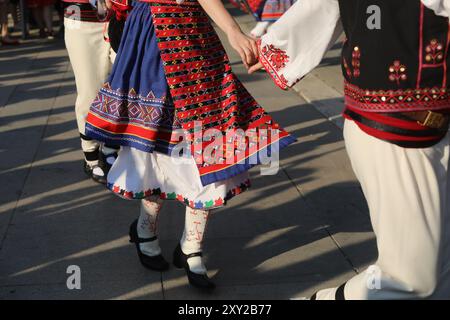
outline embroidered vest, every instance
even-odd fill
[[[181,4],[185,5],[196,4],[197,0],[137,0],[135,1],[154,3],[173,4],[177,4],[181,5]],[[129,6],[134,1],[132,0],[112,0],[112,4],[113,3],[118,6]]]
[[[378,112],[390,112],[450,109],[448,56],[449,40],[449,18],[437,16],[434,12],[423,5],[420,0],[339,0],[341,18],[347,38],[344,45],[342,56],[342,66],[345,79],[346,105],[363,111]]]

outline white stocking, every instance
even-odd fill
[[[187,255],[194,253],[201,252],[202,250],[202,244],[209,214],[209,211],[201,210],[197,210],[187,207],[186,206],[185,226],[182,238],[180,243],[183,253]],[[202,257],[197,257],[188,258],[189,269],[193,272],[199,274],[205,274],[207,271],[205,265],[203,264]]]
[[[157,236],[158,232],[158,221],[159,213],[162,207],[163,200],[159,199],[150,199],[142,200],[141,205],[140,214],[137,225],[137,233],[139,238],[151,238]],[[152,256],[156,256],[162,253],[159,244],[159,238],[154,241],[139,244],[141,250],[145,255]]]

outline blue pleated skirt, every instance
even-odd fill
[[[175,108],[171,97],[158,47],[150,8],[148,3],[136,2],[126,22],[121,43],[112,72],[107,82],[100,91],[91,107],[86,128],[86,134],[95,139],[113,145],[129,146],[150,153],[155,151],[168,154],[176,144],[172,139],[173,130],[181,128],[175,118]]]

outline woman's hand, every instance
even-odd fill
[[[239,53],[243,62],[247,69],[253,64],[257,62],[258,53],[255,40],[243,34],[239,26],[223,5],[222,0],[197,0],[206,12],[219,27],[222,31],[226,33],[231,46]]]
[[[242,31],[238,28],[234,28],[227,33],[228,39],[230,43],[234,50],[238,52],[244,64],[247,69],[258,62],[258,51],[256,41],[252,38],[242,33]]]

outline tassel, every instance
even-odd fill
[[[126,0],[112,0],[112,6],[111,10],[115,13],[115,17],[116,17],[118,21],[126,20],[129,11],[131,11],[132,7],[133,6],[129,5],[130,1]]]

